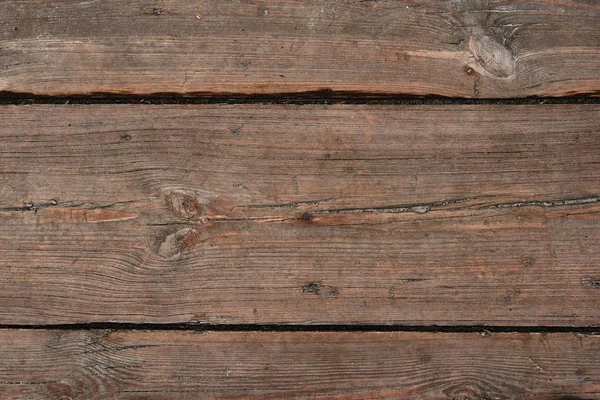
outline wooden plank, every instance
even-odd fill
[[[177,331],[83,331],[3,330],[0,334],[0,395],[4,398],[67,398],[71,399],[106,398],[142,399],[167,398],[203,399],[207,398],[250,399],[296,398],[379,399],[399,398],[406,399],[591,399],[600,397],[600,337],[570,334],[501,334],[483,335],[476,333],[330,333],[297,332],[293,333],[219,332],[200,334]]]
[[[600,182],[598,171],[600,148],[600,105],[499,106],[343,106],[229,105],[177,106],[119,105],[59,106],[8,106],[0,108],[0,324],[37,324],[106,321],[134,322],[285,323],[303,324],[592,325],[600,321]]]
[[[42,95],[135,94],[177,93],[182,94],[266,94],[306,92],[328,90],[354,93],[480,97],[564,96],[578,94],[598,94],[600,90],[600,3],[592,1],[562,0],[509,1],[505,0],[482,1],[382,0],[378,1],[318,0],[307,2],[288,0],[268,1],[235,1],[193,0],[149,2],[141,0],[123,1],[54,0],[50,1],[0,1],[0,91],[19,92]]]

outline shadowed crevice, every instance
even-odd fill
[[[521,105],[530,104],[534,105],[545,104],[600,104],[600,90],[584,95],[575,95],[563,97],[533,97],[493,99],[454,98],[439,96],[423,96],[407,95],[399,93],[374,93],[355,91],[337,91],[325,89],[316,91],[260,94],[199,92],[191,93],[159,93],[137,94],[98,93],[80,94],[68,94],[55,96],[9,91],[0,91],[0,104],[12,104],[16,105],[29,104],[157,104],[161,105],[172,104],[346,104],[381,104],[414,105],[507,104]]]
[[[313,324],[309,325],[291,324],[214,324],[197,322],[175,323],[141,323],[119,322],[91,322],[89,323],[55,324],[0,324],[0,329],[53,330],[166,330],[181,331],[254,332],[386,332],[427,332],[450,333],[479,333],[483,335],[498,333],[567,333],[593,335],[600,335],[600,325],[586,326],[552,326],[468,325],[403,325],[361,324],[357,325],[347,324]]]

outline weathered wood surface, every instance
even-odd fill
[[[0,108],[0,324],[40,324],[100,321],[232,323],[510,325],[592,325],[600,321],[600,178],[600,105],[497,106],[342,106],[208,105],[204,106],[69,105],[63,106],[7,106]]]
[[[495,334],[483,336],[477,333],[292,333],[216,332],[199,334],[177,331],[84,331],[0,330],[0,394],[1,398],[85,399],[124,398],[149,399],[175,398],[198,399],[212,398],[245,399],[307,398],[364,399],[549,399],[593,399],[600,397],[600,337],[571,334]]]
[[[383,94],[431,95],[471,97],[563,96],[577,94],[599,94],[600,88],[600,3],[595,1],[557,0],[549,1],[468,0],[454,1],[411,0],[351,1],[206,1],[72,1],[0,1],[0,91],[53,95],[105,93],[134,94],[170,93],[241,94],[287,93],[326,90]]]

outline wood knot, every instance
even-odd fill
[[[528,267],[534,266],[537,260],[537,258],[533,256],[526,258],[521,261],[521,265]]]
[[[200,232],[195,228],[184,228],[166,236],[165,240],[159,245],[158,254],[162,257],[167,259],[181,256],[181,254],[190,249],[200,242]]]
[[[314,294],[321,297],[337,297],[339,293],[337,289],[331,286],[324,285],[319,282],[310,282],[302,287],[302,293],[305,294],[307,293]]]
[[[478,63],[482,67],[489,73],[500,78],[508,78],[514,74],[515,62],[513,55],[507,48],[489,36],[481,34],[471,35],[469,42],[469,47],[471,52]]]
[[[457,382],[445,389],[441,392],[448,398],[454,399],[469,400],[489,400],[496,397],[489,396],[485,393],[488,391],[478,382]]]
[[[168,193],[166,197],[166,201],[170,209],[173,211],[176,216],[181,217],[187,219],[191,219],[200,216],[202,209],[202,205],[198,201],[194,195],[189,193],[176,191]]]
[[[500,301],[504,304],[506,305],[511,304],[513,298],[521,295],[521,291],[519,290],[513,290],[507,292],[500,297]]]
[[[582,284],[585,286],[587,286],[595,288],[600,288],[600,277],[596,277],[592,278],[582,279]]]

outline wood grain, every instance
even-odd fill
[[[169,322],[334,324],[505,325],[596,325],[600,319],[600,181],[598,171],[600,148],[600,105],[499,106],[364,106],[208,105],[202,106],[70,105],[62,106],[4,106],[0,111],[0,324],[48,324],[104,321],[165,323]]]
[[[501,334],[483,335],[476,333],[300,333],[213,332],[200,334],[177,331],[84,331],[0,330],[0,396],[5,399],[43,398],[48,399],[162,399],[166,398],[193,399],[223,398],[232,399],[318,398],[333,399],[459,399],[470,400],[493,399],[591,399],[600,397],[600,337],[571,334]]]
[[[49,1],[0,1],[0,91],[45,95],[134,94],[174,93],[179,94],[266,94],[306,92],[327,90],[357,94],[433,95],[482,98],[502,98],[532,96],[564,96],[578,94],[598,94],[600,90],[600,3],[592,1],[562,0],[509,1],[505,0],[484,1],[380,0],[251,1],[177,0],[148,2],[144,0],[120,1],[53,0]]]

